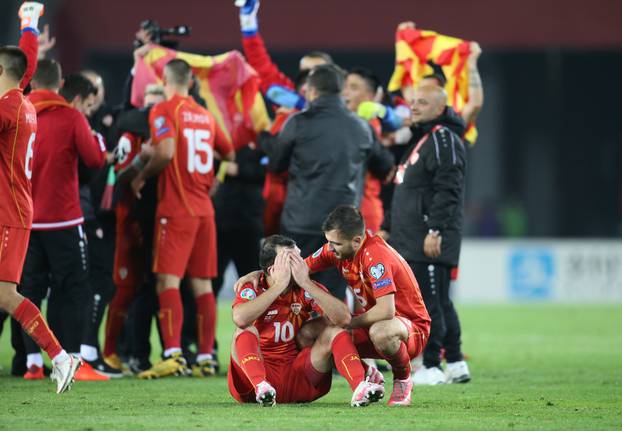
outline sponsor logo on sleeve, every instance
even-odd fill
[[[154,124],[156,131],[156,137],[159,137],[170,130],[170,128],[169,127],[165,127],[166,123],[165,117],[162,116],[158,117],[154,120]]]
[[[320,256],[322,252],[323,248],[322,246],[321,248],[320,248],[312,254],[312,258],[316,258]]]
[[[254,299],[256,298],[256,294],[254,290],[250,288],[246,288],[241,291],[240,296],[243,299],[249,300],[249,301]]]
[[[392,284],[392,280],[388,278],[386,279],[380,280],[372,283],[372,287],[375,289],[379,289],[381,288]]]
[[[372,277],[377,280],[381,278],[385,273],[385,268],[383,264],[381,263],[377,263],[379,264],[374,265],[369,268],[369,271]]]

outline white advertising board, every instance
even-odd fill
[[[574,303],[622,303],[622,240],[470,240],[463,241],[458,280],[453,291],[456,302],[495,302],[544,301]]]

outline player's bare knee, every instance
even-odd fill
[[[212,287],[211,279],[205,278],[190,278],[190,282],[193,293],[196,298],[204,294],[212,293],[213,290]]]
[[[299,348],[301,349],[305,347],[311,346],[320,335],[324,329],[328,324],[325,318],[318,318],[304,324],[300,329],[297,335],[296,341]]]
[[[377,347],[381,348],[386,345],[391,343],[397,336],[391,329],[390,325],[387,325],[384,320],[373,324],[369,329],[369,336],[373,344]]]

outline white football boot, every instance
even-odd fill
[[[417,370],[413,376],[412,379],[414,385],[433,385],[444,384],[446,381],[446,377],[442,370],[438,367],[434,367],[428,368],[423,366]]]
[[[471,379],[467,363],[463,360],[464,361],[460,361],[446,364],[445,374],[446,378],[446,383],[468,383]]]

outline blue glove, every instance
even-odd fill
[[[269,87],[266,93],[266,98],[274,104],[287,108],[294,108],[300,110],[304,108],[306,104],[306,100],[297,93],[290,89],[280,85],[274,84]]]
[[[240,25],[243,35],[246,37],[255,35],[258,31],[258,26],[257,15],[260,3],[259,0],[236,0],[235,5],[240,8],[240,12],[239,16],[240,20]]]

